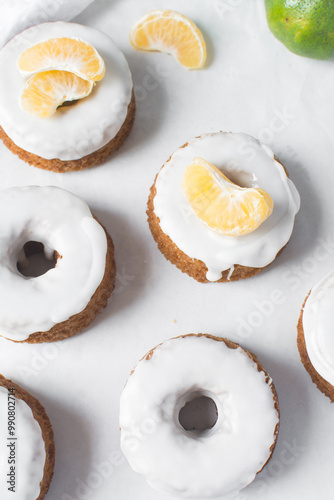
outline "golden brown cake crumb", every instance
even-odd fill
[[[39,168],[56,172],[61,173],[72,171],[76,171],[91,167],[105,162],[110,155],[121,147],[130,133],[134,122],[136,107],[134,93],[132,91],[132,98],[128,107],[128,112],[125,120],[121,128],[114,138],[107,143],[106,145],[94,152],[77,160],[63,161],[59,159],[54,159],[48,160],[18,147],[4,131],[0,125],[0,137],[5,145],[9,149],[21,159],[29,164]]]

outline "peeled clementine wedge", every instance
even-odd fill
[[[87,96],[91,93],[94,83],[83,79],[71,72],[54,70],[54,71],[39,72],[35,74],[27,80],[20,98],[20,102],[22,109],[33,115],[42,118],[47,118],[53,115],[58,107],[66,101],[78,100]]]
[[[194,212],[204,224],[213,230],[224,235],[233,236],[245,235],[257,229],[269,216],[273,210],[273,202],[269,194],[261,188],[243,188],[230,181],[218,168],[201,158],[195,158],[186,168],[182,180],[183,192]]]
[[[32,74],[40,71],[59,70],[72,72],[84,79],[94,81],[102,80],[105,72],[105,65],[103,60],[94,47],[88,43],[78,39],[62,37],[64,38],[53,38],[39,43],[25,50],[20,56],[18,63],[18,69],[24,76],[28,76]]]
[[[132,27],[130,33],[130,41],[135,49],[146,51],[158,51],[171,54],[177,59],[180,64],[189,69],[198,69],[203,67],[206,59],[206,45],[202,34],[195,24],[185,16],[177,12],[169,10],[157,10],[148,13],[137,21]]]

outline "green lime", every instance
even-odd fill
[[[334,0],[265,0],[265,4],[268,24],[273,34],[291,51],[302,56],[318,59],[322,59],[326,60],[334,57]]]

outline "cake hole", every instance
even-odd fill
[[[186,431],[195,431],[198,433],[202,433],[214,427],[218,418],[218,411],[215,402],[209,397],[201,395],[203,396],[198,396],[189,401],[183,406],[179,412],[179,422]]]
[[[17,269],[23,276],[28,277],[38,277],[44,274],[50,270],[56,267],[58,253],[54,251],[51,258],[45,254],[44,244],[40,242],[34,241],[28,241],[24,246],[22,250],[21,254],[17,263]]]

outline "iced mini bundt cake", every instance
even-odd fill
[[[0,51],[0,137],[6,146],[26,162],[38,167],[59,172],[77,170],[101,163],[114,151],[120,147],[128,135],[132,127],[135,113],[135,104],[131,74],[124,56],[109,37],[96,29],[72,23],[55,22],[37,25],[17,35]]]
[[[44,408],[39,401],[26,391],[16,384],[0,375],[0,488],[2,500],[43,500],[49,488],[52,479],[55,461],[55,448],[53,431],[51,424]]]
[[[131,466],[135,471],[143,475],[151,486],[168,494],[183,498],[220,498],[237,493],[251,482],[267,463],[273,452],[277,438],[279,425],[279,412],[277,396],[272,380],[253,355],[236,344],[228,340],[208,335],[185,335],[162,343],[150,351],[136,366],[129,377],[121,397],[120,408],[121,447]],[[204,410],[202,419],[196,422],[196,405]]]
[[[334,346],[333,323],[334,285],[334,271],[332,271],[312,288],[305,300],[300,315],[297,330],[298,330],[297,343],[302,363],[319,390],[323,392],[333,403],[334,401]]]
[[[200,136],[188,142],[173,153],[157,175],[149,196],[147,213],[149,226],[153,236],[164,256],[184,272],[201,282],[232,281],[253,276],[272,262],[288,242],[293,229],[295,216],[299,209],[300,199],[297,191],[284,168],[270,149],[249,135],[219,132]]]
[[[12,341],[34,343],[57,341],[75,335],[92,322],[99,311],[105,306],[114,287],[116,270],[114,258],[114,248],[110,235],[93,215],[85,202],[73,194],[58,187],[49,187],[27,186],[6,189],[0,193],[0,211],[2,215],[0,223],[0,300],[2,305],[0,313],[0,335]],[[36,274],[31,274],[29,267],[31,255],[39,252],[44,253],[46,260],[53,262],[53,266]]]

